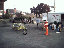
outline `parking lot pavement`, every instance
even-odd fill
[[[42,31],[41,27],[37,28],[36,25],[37,24],[26,24],[27,29],[28,28],[27,32],[28,34],[27,35],[23,35],[23,32],[21,31],[15,31],[10,27],[12,26],[4,27],[0,27],[0,48],[64,48],[64,32],[62,31],[61,33],[57,34],[55,34],[57,33],[51,30],[49,30],[49,35],[48,36],[44,35],[45,31]],[[10,25],[11,25],[11,24],[10,23]]]

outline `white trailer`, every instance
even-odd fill
[[[59,13],[53,12],[55,13],[47,13],[49,14],[45,13],[42,13],[42,20],[45,21],[47,20],[49,23],[56,21],[59,22],[61,22],[63,18],[64,21],[64,13]]]
[[[61,22],[61,13],[48,13],[48,19],[49,23],[54,22],[54,21]]]

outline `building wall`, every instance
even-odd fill
[[[0,10],[4,10],[4,2],[0,2]]]
[[[0,2],[4,2],[8,0],[0,0]]]

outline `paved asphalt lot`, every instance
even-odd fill
[[[0,48],[64,48],[64,33],[63,29],[62,32],[57,34],[55,31],[49,30],[49,35],[48,36],[44,35],[45,31],[41,31],[43,30],[39,27],[38,29],[35,24],[30,24],[28,25],[27,23],[26,27],[28,28],[27,32],[28,34],[27,35],[23,35],[23,32],[21,31],[15,31],[11,29],[11,23],[10,26],[4,27],[0,27]]]

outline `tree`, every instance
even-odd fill
[[[10,18],[10,14],[5,14],[3,18],[5,19],[9,19]]]
[[[7,8],[5,16],[4,13],[2,17],[5,19],[9,19],[11,15],[9,14],[9,10]]]
[[[46,4],[42,3],[41,3],[37,5],[37,7],[32,6],[34,7],[32,8],[30,8],[32,14],[33,12],[35,16],[35,13],[37,18],[37,14],[38,14],[40,18],[40,14],[45,13],[51,12],[50,11],[50,6]]]

